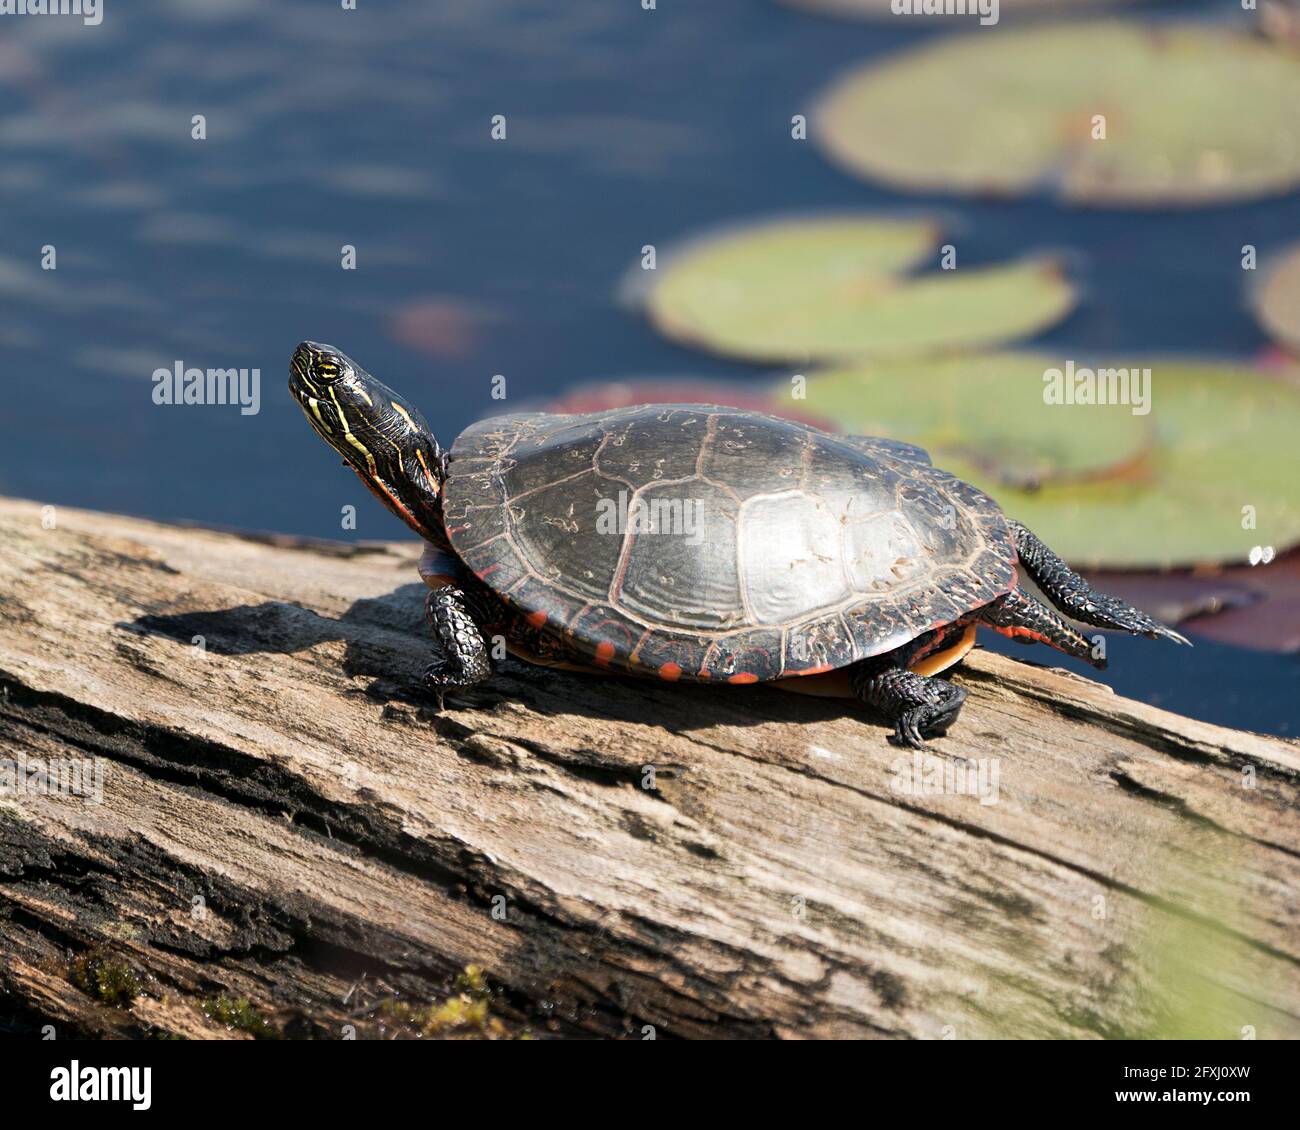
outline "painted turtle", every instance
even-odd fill
[[[688,404],[636,406],[587,415],[509,414],[473,424],[444,452],[418,411],[330,345],[303,342],[292,355],[289,386],[315,430],[350,464],[373,493],[427,542],[419,571],[431,589],[426,606],[440,652],[423,677],[434,693],[478,683],[492,674],[493,637],[525,660],[555,667],[730,684],[776,681],[815,693],[849,693],[894,720],[898,742],[920,748],[923,736],[943,733],[956,717],[967,692],[934,675],[970,650],[977,623],[1024,642],[1041,642],[1103,668],[1092,642],[1018,585],[1019,566],[1063,613],[1087,624],[1186,643],[1185,638],[1120,600],[1095,592],[1027,529],[1006,517],[989,496],[934,466],[923,449],[893,440],[828,434],[805,424],[742,409]]]

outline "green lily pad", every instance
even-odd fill
[[[1009,515],[1026,523],[1069,561],[1084,567],[1162,568],[1247,559],[1260,544],[1279,551],[1300,542],[1300,444],[1300,388],[1247,366],[1157,359],[1115,362],[1151,368],[1150,414],[1136,416],[1131,405],[1048,404],[1044,402],[1045,371],[1063,367],[1061,360],[1026,352],[976,358],[877,362],[812,374],[807,383],[806,409],[834,421],[845,431],[902,439],[927,447],[937,464],[988,491]],[[1023,466],[1040,466],[1046,470],[1032,490],[1015,484]],[[788,384],[774,390],[774,401],[789,398]]]
[[[818,109],[813,135],[833,160],[858,175],[911,189],[1018,195],[1051,184],[1068,200],[1103,206],[1201,205],[1285,191],[1300,183],[1300,67],[1293,52],[1276,43],[1217,27],[1155,26],[1109,21],[972,34],[945,39],[861,70],[832,87]],[[1106,140],[1093,140],[1094,114],[1106,117]]]
[[[939,266],[940,227],[933,221],[839,216],[768,222],[693,244],[662,264],[647,298],[648,314],[660,332],[678,341],[724,355],[760,362],[827,360],[985,347],[1035,334],[1063,317],[1073,307],[1075,293],[1055,259],[1033,258],[1006,265],[939,270],[917,276],[904,274],[929,259]]]
[[[1042,372],[1052,364],[1037,357],[1034,385],[1009,375],[1007,354],[990,354],[813,374],[803,405],[861,435],[924,436],[919,442],[948,468],[998,494],[1011,487],[1029,493],[1050,485],[1066,485],[1115,479],[1145,462],[1154,448],[1156,434],[1149,415],[1134,414],[1128,406],[1092,408],[1106,415],[1104,428],[1072,411],[1044,411]],[[890,394],[876,396],[878,374],[896,383]]]
[[[1253,297],[1257,318],[1270,336],[1293,351],[1300,352],[1300,243],[1289,249],[1269,271]]]

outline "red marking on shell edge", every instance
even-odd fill
[[[595,652],[595,661],[602,666],[608,664],[615,654],[615,649],[614,644],[608,641],[603,641],[597,645]]]
[[[819,665],[802,669],[788,671],[787,674],[802,676],[822,674],[830,671],[834,669],[831,663],[823,663]]]
[[[758,682],[758,676],[752,673],[744,672],[729,676],[727,681],[732,684],[746,684]]]
[[[676,681],[681,677],[682,670],[678,664],[668,662],[661,665],[658,670],[659,677],[667,681]]]
[[[493,564],[486,569],[478,572],[476,574],[480,580],[484,580],[494,572],[500,568],[500,564]]]
[[[526,618],[529,624],[536,628],[542,628],[545,624],[548,618],[547,612],[543,610],[539,610],[529,614]]]

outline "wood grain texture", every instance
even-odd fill
[[[546,1034],[681,1037],[1082,1037],[1162,1034],[1192,1025],[1206,1034],[1300,1037],[1298,744],[1200,723],[1119,697],[1085,678],[976,651],[953,674],[971,695],[953,735],[932,743],[942,765],[994,758],[997,798],[901,791],[911,757],[887,743],[885,727],[852,705],[757,688],[712,689],[561,674],[508,661],[488,686],[451,696],[437,716],[417,685],[430,651],[413,544],[347,546],[225,533],[61,508],[0,499],[0,762],[91,758],[104,771],[102,803],[42,794],[29,781],[0,800],[0,1028],[27,1034],[52,1023],[61,1035],[248,1036],[247,1028],[213,1021],[201,1005],[215,998],[246,999],[271,1028],[289,1035],[390,1034],[385,1007],[443,999],[466,964],[481,964],[498,990],[492,1006],[512,1030]],[[116,1003],[95,989],[95,961],[131,970],[132,991]]]

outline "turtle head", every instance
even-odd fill
[[[312,385],[321,388],[357,371],[356,366],[347,355],[329,345],[308,341],[298,343],[291,359],[290,372],[290,388],[297,396],[297,385]]]
[[[441,545],[446,542],[442,521],[441,491],[446,475],[444,454],[420,413],[341,351],[329,345],[304,340],[294,349],[289,368],[289,388],[315,431],[346,461],[382,503],[426,540]]]

